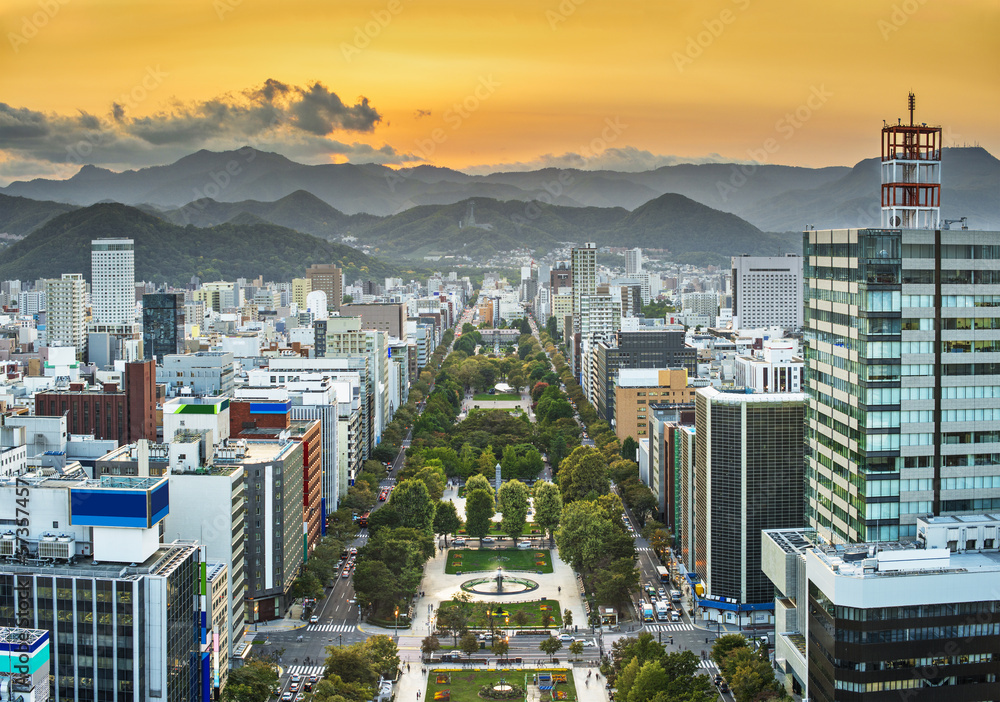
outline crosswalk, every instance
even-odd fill
[[[692,631],[696,629],[692,624],[682,623],[660,624],[645,624],[644,629],[650,632],[661,632],[684,631]]]
[[[698,662],[698,667],[707,670],[711,670],[716,668],[715,664],[710,660],[703,660]]]
[[[356,625],[338,624],[309,624],[305,630],[309,631],[343,633],[349,633],[357,630]]]
[[[320,666],[293,665],[288,668],[288,675],[290,676],[294,675],[307,676],[313,675],[322,676],[325,671],[325,666]]]

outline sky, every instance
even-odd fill
[[[0,184],[35,177],[69,178],[87,163],[117,170],[169,163],[198,149],[227,150],[248,144],[307,163],[346,162],[410,166],[428,164],[478,173],[560,166],[638,171],[678,162],[745,161],[814,167],[848,165],[878,155],[881,121],[904,117],[908,91],[917,94],[917,121],[944,126],[944,146],[978,145],[1000,155],[1000,0],[840,0],[836,2],[755,0],[120,0],[2,0],[0,15]]]

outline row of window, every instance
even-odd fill
[[[929,641],[945,639],[965,639],[977,637],[996,636],[1000,635],[1000,622],[931,627],[919,627],[873,631],[858,631],[841,628],[836,628],[835,639],[840,642],[860,644],[877,644],[919,641]]]
[[[941,295],[941,308],[962,307],[1000,307],[1000,295]],[[901,296],[901,306],[915,308],[926,307],[935,308],[934,295],[915,295],[909,294]]]

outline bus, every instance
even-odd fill
[[[659,566],[656,568],[659,579],[662,584],[670,584],[670,576],[668,568],[664,566]]]
[[[368,527],[368,523],[370,512],[365,512],[367,513],[362,514],[359,520],[359,527],[363,529]]]

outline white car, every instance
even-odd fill
[[[580,638],[575,640],[579,642],[585,647],[591,647],[595,646],[594,640],[590,639]]]
[[[558,636],[559,640],[564,643],[571,643],[575,640],[573,636],[567,633],[563,633]]]
[[[319,622],[319,617],[316,615],[314,615],[310,617],[309,623],[312,624],[318,624]]]

